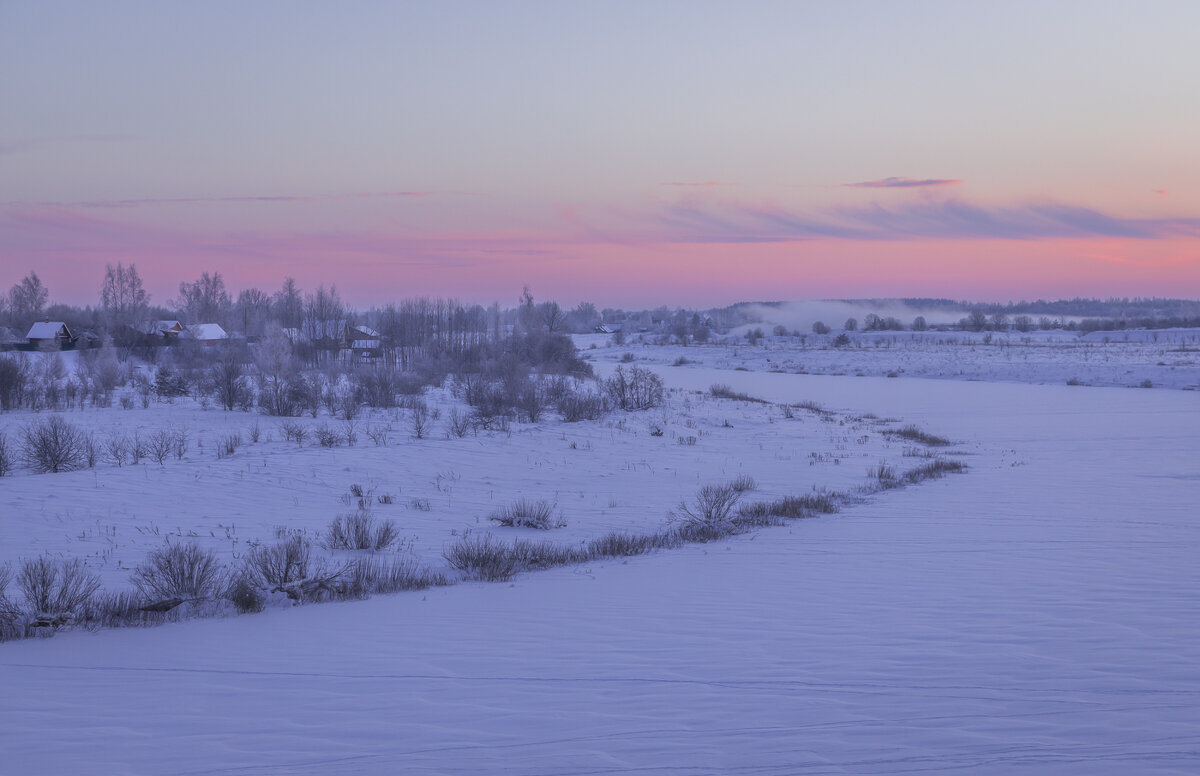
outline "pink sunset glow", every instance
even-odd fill
[[[668,4],[620,15],[596,7],[480,8],[373,6],[356,14],[331,8],[293,18],[262,8],[234,8],[228,18],[194,9],[157,9],[126,24],[86,5],[65,18],[32,6],[9,9],[0,36],[0,71],[40,74],[6,86],[6,124],[0,133],[0,285],[36,269],[58,300],[92,304],[107,263],[136,263],[156,301],[166,302],[182,280],[219,270],[232,288],[274,288],[288,275],[307,288],[334,282],[352,304],[369,305],[402,294],[444,295],[482,302],[512,298],[526,282],[546,295],[601,304],[727,304],[748,297],[937,295],[994,300],[1075,295],[1200,296],[1200,160],[1194,149],[1195,108],[1177,95],[1200,91],[1200,66],[1187,35],[1195,8],[1148,22],[1132,7],[1103,18],[1041,8],[1042,30],[986,8],[959,6],[920,20],[889,4],[819,9],[802,4],[766,4],[756,13]],[[1119,59],[1098,42],[1140,23],[1145,49],[1125,47]],[[220,67],[206,67],[207,35],[225,41]],[[91,33],[99,27],[117,38],[103,43]],[[1072,28],[1069,40],[1046,31]]]

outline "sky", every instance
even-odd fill
[[[155,303],[164,303],[203,272],[221,272],[229,287],[274,290],[290,275],[306,290],[334,283],[345,300],[361,308],[418,294],[514,304],[527,283],[536,297],[617,307],[714,306],[749,300],[931,296],[987,301],[1084,296],[1200,296],[1200,3],[1192,2],[622,2],[73,2],[0,0],[0,287],[36,270],[57,302],[96,303],[106,264],[135,263]]]

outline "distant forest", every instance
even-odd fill
[[[0,341],[22,341],[33,321],[64,321],[73,332],[91,332],[97,341],[107,335],[117,340],[147,332],[153,321],[178,319],[185,324],[217,323],[233,335],[255,339],[271,328],[310,329],[337,320],[374,327],[385,340],[408,341],[414,328],[436,332],[434,339],[449,337],[459,344],[498,336],[536,308],[550,333],[606,331],[619,334],[646,333],[700,343],[742,325],[763,323],[764,312],[797,304],[791,301],[743,302],[720,308],[698,309],[662,306],[646,310],[601,309],[587,301],[565,310],[552,301],[534,304],[528,289],[509,306],[462,303],[452,299],[409,298],[379,307],[355,311],[339,297],[336,287],[322,285],[305,294],[292,278],[285,278],[277,291],[254,288],[228,290],[220,273],[202,273],[197,280],[180,282],[178,297],[153,305],[134,266],[109,265],[97,290],[98,305],[76,306],[53,302],[49,290],[33,271],[0,294]],[[897,330],[926,328],[925,315],[945,320],[957,316],[957,323],[938,327],[974,330],[1028,330],[1057,328],[1081,331],[1145,328],[1200,327],[1200,300],[1136,297],[1097,299],[1074,299],[986,303],[938,298],[813,300],[855,307],[862,320],[826,321],[812,327],[819,333],[832,329]],[[303,332],[314,339],[315,331]]]

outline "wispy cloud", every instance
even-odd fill
[[[22,138],[0,139],[0,156],[12,155],[37,151],[43,149],[53,149],[60,146],[77,143],[90,143],[121,142],[131,140],[131,136],[119,135],[72,135],[70,136]]]
[[[955,200],[923,202],[887,207],[877,204],[866,206],[843,206],[821,211],[791,211],[781,207],[754,206],[737,203],[682,203],[667,206],[655,219],[662,230],[657,239],[710,243],[781,242],[820,239],[870,240],[875,241],[929,239],[982,239],[1025,240],[1104,237],[1146,240],[1200,236],[1200,218],[1137,218],[1110,214],[1090,208],[1060,203],[1035,203],[1006,207],[986,207]]]
[[[843,187],[876,189],[881,188],[911,188],[955,186],[964,183],[962,179],[917,179],[902,177],[890,177],[878,180],[842,184]]]
[[[670,187],[695,188],[712,188],[733,185],[729,183],[718,181],[701,181],[697,182],[679,181],[665,182],[660,185]]]
[[[1168,189],[1153,189],[1152,192],[1161,196],[1169,196],[1170,192]]]
[[[202,204],[217,203],[290,203],[365,199],[418,198],[434,196],[436,192],[428,191],[393,191],[299,196],[287,195],[236,196],[159,198],[142,198],[76,201],[72,202],[37,202],[13,201],[0,203],[0,206],[43,206],[89,208],[129,208],[145,206]]]

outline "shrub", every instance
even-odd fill
[[[84,433],[58,416],[53,416],[44,420],[27,425],[22,431],[21,446],[22,457],[28,465],[37,471],[45,473],[55,473],[74,470],[82,467],[87,461],[86,441]]]
[[[565,422],[576,422],[598,419],[610,411],[610,405],[606,395],[589,391],[573,391],[567,390],[557,401],[556,407]]]
[[[511,551],[510,546],[496,539],[490,534],[470,534],[458,539],[443,551],[443,555],[452,567],[462,572],[465,579],[481,581],[507,581],[520,570],[517,560]]]
[[[114,592],[99,592],[94,596],[81,608],[79,619],[90,627],[99,628],[112,628],[146,624],[162,620],[162,615],[155,612],[148,612],[143,609],[143,602],[136,593],[128,591]]]
[[[261,612],[265,605],[265,598],[261,591],[254,585],[254,576],[244,571],[233,576],[223,596],[233,603],[238,612],[243,614]]]
[[[671,516],[673,521],[680,523],[681,536],[688,540],[704,541],[719,538],[732,532],[735,527],[731,519],[733,511],[742,495],[730,485],[707,485],[700,488],[692,502],[682,501],[677,509]]]
[[[146,446],[150,456],[158,463],[162,465],[166,459],[171,453],[174,447],[175,441],[175,436],[173,432],[162,430],[151,435],[146,442]]]
[[[7,436],[2,432],[0,432],[0,477],[10,474],[14,465],[14,455],[13,451],[10,447]]]
[[[840,497],[824,491],[819,491],[799,496],[788,496],[773,502],[761,502],[745,505],[738,512],[737,520],[750,524],[765,524],[766,518],[775,517],[785,519],[800,519],[813,517],[823,514],[830,514],[838,512]]]
[[[295,441],[298,446],[302,446],[307,437],[309,431],[301,423],[292,421],[286,421],[280,424],[280,432],[285,441]]]
[[[949,439],[924,432],[915,425],[909,425],[897,430],[888,430],[883,432],[886,436],[903,438],[929,446],[947,446],[952,443]]]
[[[250,552],[247,558],[246,570],[257,583],[259,587],[276,588],[306,579],[309,574],[311,543],[303,536],[294,536],[284,541],[273,545],[257,547]]]
[[[877,481],[877,489],[884,490],[898,487],[902,484],[896,473],[894,467],[882,462],[876,466],[868,469],[868,477]]]
[[[903,481],[907,484],[914,484],[928,479],[939,478],[948,473],[961,473],[966,470],[966,466],[960,462],[941,459],[936,459],[928,463],[924,464],[906,472],[903,476]]]
[[[400,557],[391,559],[375,558],[363,558],[351,569],[344,584],[346,592],[355,597],[361,597],[374,593],[391,593],[406,590],[421,590],[436,586],[444,586],[450,584],[450,580],[442,572],[424,567],[413,557]]]
[[[364,430],[367,435],[376,446],[387,446],[389,435],[392,430],[391,424],[386,424],[382,426],[373,426],[368,422]]]
[[[86,568],[80,558],[69,561],[43,558],[23,562],[17,578],[17,583],[24,597],[28,611],[35,615],[46,615],[60,619],[62,624],[75,618],[100,587],[99,579]]]
[[[0,411],[12,410],[19,406],[24,398],[29,378],[29,370],[26,360],[6,357],[0,357]]]
[[[155,375],[154,392],[160,398],[170,399],[188,395],[188,383],[186,378],[181,374],[164,365],[159,367]]]
[[[11,580],[11,570],[8,564],[0,565],[0,642],[16,638],[18,634],[16,623],[20,615],[20,610],[16,603],[7,598],[7,588]]]
[[[460,412],[457,408],[452,408],[448,417],[448,437],[462,438],[466,436],[470,429],[470,423],[469,416],[465,413]]]
[[[754,478],[748,475],[740,475],[730,482],[730,486],[736,493],[743,493],[757,488],[757,483]]]
[[[519,570],[543,569],[583,562],[589,559],[585,551],[547,541],[533,541],[517,539],[511,546],[510,550],[517,563]]]
[[[544,530],[565,526],[565,522],[560,515],[556,517],[554,513],[554,505],[542,500],[535,501],[522,498],[490,515],[488,519],[505,526],[516,527],[523,527]]]
[[[341,434],[327,425],[323,424],[313,430],[313,434],[319,445],[326,448],[333,448],[337,446],[342,438]]]
[[[234,454],[241,445],[242,441],[239,433],[233,433],[227,435],[219,442],[218,457],[227,457]]]
[[[215,554],[193,542],[183,544],[169,545],[151,552],[146,561],[135,569],[131,578],[133,584],[143,596],[154,601],[173,598],[190,599],[214,598],[221,588],[223,580],[223,568]]]
[[[663,402],[664,390],[661,378],[650,370],[634,366],[627,369],[622,366],[618,366],[611,377],[604,382],[604,388],[614,405],[624,410],[644,410],[658,406]]]
[[[109,460],[118,467],[122,466],[127,455],[128,449],[128,439],[123,435],[112,434],[103,441],[103,448]]]
[[[413,436],[418,440],[423,439],[427,436],[430,429],[430,423],[429,412],[426,404],[422,401],[414,401],[412,406],[411,415],[411,425]]]
[[[713,397],[736,400],[755,403],[765,404],[770,403],[763,399],[752,396],[745,393],[734,391],[728,384],[715,384],[710,387],[710,392]]]
[[[322,540],[322,546],[331,550],[368,550],[377,551],[386,549],[395,543],[399,536],[398,529],[392,520],[377,521],[369,512],[360,511],[355,513],[338,516],[330,523]]]
[[[677,547],[683,542],[677,533],[667,531],[651,534],[634,534],[622,532],[613,532],[588,542],[586,546],[587,554],[593,558],[610,557],[624,557],[644,554],[656,549]]]

